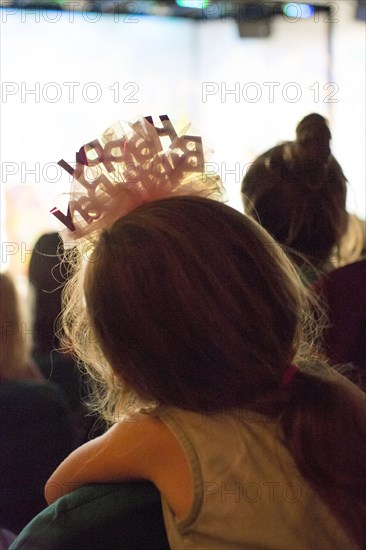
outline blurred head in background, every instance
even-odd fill
[[[253,217],[280,243],[285,246],[293,259],[300,266],[309,262],[320,270],[328,271],[333,261],[341,263],[340,244],[348,229],[348,215],[346,207],[347,180],[339,164],[332,154],[330,147],[331,135],[326,119],[318,114],[309,114],[296,127],[296,140],[284,143],[274,147],[259,156],[250,167],[242,182],[242,196],[246,213]],[[356,255],[361,253],[362,244]]]

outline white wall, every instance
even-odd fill
[[[327,96],[333,89],[323,90],[328,82],[327,24],[321,14],[320,18],[291,22],[282,16],[274,21],[272,35],[266,39],[240,39],[233,20],[196,23],[180,20],[141,17],[133,24],[120,15],[118,23],[111,15],[93,23],[80,15],[63,14],[62,19],[51,24],[52,12],[37,14],[21,12],[9,16],[1,9],[1,127],[2,256],[1,267],[25,274],[30,250],[38,233],[60,226],[48,212],[54,206],[63,206],[68,199],[61,194],[69,191],[69,178],[65,173],[61,179],[54,165],[61,157],[72,163],[79,147],[97,136],[118,118],[129,119],[139,115],[169,114],[179,127],[188,119],[215,150],[210,167],[220,171],[228,189],[231,204],[241,209],[239,194],[241,177],[246,165],[258,154],[280,141],[294,138],[295,125],[305,115],[315,111],[329,117],[333,134],[333,150],[350,181],[349,209],[365,218],[365,47],[365,24],[354,20],[354,1],[339,1],[338,23],[334,23],[334,79],[337,103],[328,103]],[[76,82],[74,101],[67,82]],[[271,101],[269,83],[278,83]],[[39,86],[35,96],[25,92]],[[224,92],[235,88],[240,96]],[[61,93],[59,100],[53,101],[56,92]],[[203,95],[204,90],[212,90],[212,95]],[[101,97],[93,102],[96,90]]]

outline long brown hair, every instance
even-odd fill
[[[238,407],[255,409],[280,418],[285,439],[302,473],[321,494],[359,541],[365,534],[360,526],[365,509],[362,493],[366,488],[364,469],[366,457],[366,427],[350,392],[342,384],[343,378],[333,373],[312,351],[307,310],[307,295],[288,259],[277,244],[256,222],[225,205],[208,199],[189,197],[176,197],[145,204],[119,220],[103,232],[91,248],[85,268],[79,271],[70,288],[68,305],[64,316],[66,332],[76,351],[89,365],[89,370],[96,381],[103,409],[110,420],[117,417],[124,405],[122,387],[130,389],[127,406],[132,404],[135,396],[143,404],[158,404],[205,412]],[[290,393],[280,388],[283,374],[293,360],[301,367]],[[349,508],[355,515],[349,517]]]

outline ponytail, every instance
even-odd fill
[[[280,418],[286,443],[296,462],[301,473],[310,483],[330,508],[340,523],[362,548],[365,543],[366,537],[366,395],[337,373],[324,372],[324,366],[322,374],[301,369],[294,378],[289,389],[289,399]]]

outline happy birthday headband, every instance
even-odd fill
[[[213,152],[204,149],[201,137],[190,135],[178,135],[167,115],[161,115],[159,126],[155,126],[151,116],[143,118],[132,124],[119,121],[104,132],[102,136],[82,146],[76,156],[75,169],[62,159],[58,164],[73,177],[72,191],[66,215],[55,207],[50,212],[66,226],[63,236],[65,240],[74,240],[88,235],[109,225],[141,204],[175,195],[197,195],[223,201],[224,194],[219,178],[210,176],[205,173],[205,154]],[[163,140],[168,140],[169,144],[166,150],[163,149]]]

